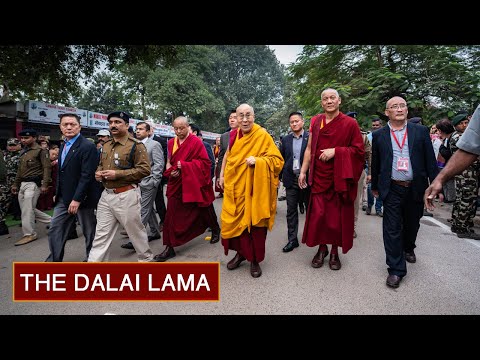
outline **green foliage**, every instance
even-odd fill
[[[432,124],[441,117],[453,114],[463,107],[472,111],[476,106],[480,97],[480,83],[479,70],[480,46],[432,46],[410,45],[343,45],[313,46],[305,46],[299,60],[288,69],[293,80],[300,106],[306,109],[307,115],[311,116],[322,111],[319,95],[326,87],[332,87],[338,90],[342,98],[341,111],[356,111],[359,115],[360,123],[365,127],[373,117],[382,117],[385,121],[384,108],[387,99],[397,95],[405,97],[409,105],[409,117],[421,116],[426,124]]]
[[[11,98],[15,100],[33,99],[56,103],[68,103],[72,98],[80,95],[81,89],[78,85],[80,79],[89,80],[101,66],[111,69],[122,63],[133,64],[142,61],[151,67],[160,64],[167,66],[175,63],[177,56],[184,50],[184,46],[160,46],[96,45],[29,45],[27,46],[0,46],[0,82],[6,84],[10,90]]]

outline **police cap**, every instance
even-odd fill
[[[123,111],[115,111],[117,112],[113,112],[108,115],[107,119],[108,121],[111,117],[115,117],[120,118],[125,121],[124,122],[128,124],[130,119],[130,115],[127,113]]]
[[[36,137],[37,135],[37,131],[33,129],[25,129],[20,132],[19,131],[19,136],[31,136]]]

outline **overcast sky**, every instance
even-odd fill
[[[275,54],[277,58],[282,64],[287,65],[293,62],[295,62],[297,56],[301,53],[303,46],[304,45],[268,45],[271,49],[275,50]]]

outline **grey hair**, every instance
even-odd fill
[[[321,94],[321,98],[323,98],[323,94],[328,91],[333,91],[336,95],[336,96],[340,98],[340,96],[337,90],[336,90],[332,88],[328,88],[324,90],[323,90]]]
[[[239,108],[247,106],[250,110],[252,113],[253,114],[254,114],[254,110],[252,106],[246,103],[242,103],[244,104],[239,105],[236,110],[238,111]]]

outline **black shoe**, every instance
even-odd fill
[[[126,243],[121,245],[121,248],[127,249],[134,250],[134,246],[133,246],[132,242],[128,242]]]
[[[382,211],[378,211],[377,213],[376,211],[376,215],[380,217],[383,217],[383,212]]]
[[[161,235],[159,233],[158,235],[152,236],[148,236],[148,240],[149,242],[154,240],[161,239]]]
[[[211,237],[210,244],[214,244],[218,242],[220,239],[220,229],[219,229],[215,231],[212,231],[212,235]]]
[[[402,279],[402,277],[395,275],[390,275],[387,277],[386,284],[388,286],[394,288],[398,288],[400,283]]]
[[[155,262],[163,262],[167,260],[176,256],[176,254],[173,247],[167,246],[166,246],[165,250],[160,254],[155,255],[152,261]]]
[[[304,214],[305,210],[304,204],[300,203],[299,205],[299,209],[301,214]]]
[[[371,207],[369,206],[368,205],[366,209],[365,212],[366,210],[366,215],[371,215]]]
[[[366,211],[367,207],[367,205],[363,205],[362,207],[362,211]]]
[[[278,201],[285,201],[286,199],[286,197],[284,196],[282,196],[278,198]]]
[[[413,250],[410,252],[405,252],[405,258],[407,262],[411,263],[415,263],[416,261],[416,256]]]
[[[283,248],[283,252],[289,252],[293,250],[294,248],[299,247],[299,245],[298,241],[289,241],[285,247]]]

